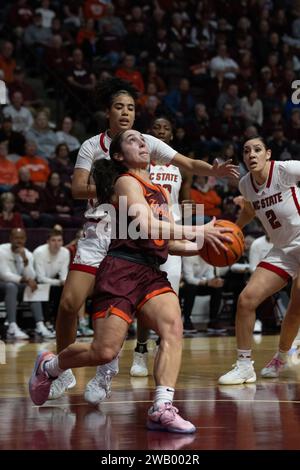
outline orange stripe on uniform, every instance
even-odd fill
[[[170,287],[163,287],[165,288],[158,289],[153,291],[145,296],[143,300],[141,301],[137,307],[137,310],[140,310],[147,301],[154,297],[162,294],[168,292],[174,293],[177,297],[177,295],[174,290]]]
[[[128,323],[131,324],[133,320],[131,318],[127,313],[121,310],[116,307],[111,306],[110,308],[93,314],[93,320],[95,320],[99,318],[105,318],[109,316],[111,314],[115,315],[121,318]]]

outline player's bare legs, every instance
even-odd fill
[[[181,418],[173,404],[174,389],[180,368],[182,347],[182,326],[180,309],[177,297],[171,293],[166,293],[148,300],[141,310],[141,314],[148,328],[155,329],[161,338],[160,351],[156,361],[154,374],[156,387],[153,405],[148,411],[147,427],[152,430],[159,430],[184,433],[193,433],[196,429],[191,423]],[[57,356],[50,353],[41,353],[38,357],[30,382],[30,394],[35,404],[42,404],[46,401],[51,382],[51,377],[56,377],[61,374],[67,369],[73,367],[83,367],[110,362],[118,353],[126,336],[128,324],[118,316],[112,315],[105,319],[96,319],[95,324],[95,336],[91,345],[83,344],[72,344]]]
[[[75,342],[77,329],[77,314],[89,295],[91,295],[94,286],[95,276],[86,272],[71,270],[68,274],[64,287],[61,299],[56,322],[56,331],[57,351],[58,353],[71,344]]]
[[[94,286],[95,276],[85,272],[72,270],[68,274],[64,287],[59,307],[56,323],[56,331],[57,351],[58,353],[63,350],[71,344],[75,342],[77,330],[77,316],[79,311],[85,303],[86,299],[92,292]],[[51,387],[49,395],[49,399],[56,399],[61,397],[67,389],[73,388],[76,384],[76,380],[70,368],[68,369],[57,379],[53,381]]]
[[[235,367],[230,371],[219,378],[219,383],[226,385],[235,384],[256,382],[256,375],[252,364],[251,357],[252,338],[254,325],[256,316],[256,308],[267,298],[277,292],[285,286],[286,281],[278,275],[271,271],[258,267],[251,277],[249,282],[240,295],[238,302],[236,320],[237,354],[237,362]]]
[[[161,339],[159,350],[156,357],[154,368],[154,377],[157,385],[164,385],[174,387],[176,382],[180,367],[182,350],[182,327],[181,314],[178,299],[173,293],[166,293],[150,299],[143,307],[140,314],[143,319],[143,324],[149,328],[155,330]]]
[[[238,300],[236,319],[236,329],[237,345],[238,349],[248,350],[251,349],[253,329],[256,317],[256,309],[267,298],[280,290],[286,285],[286,281],[278,275],[271,271],[258,267],[252,275],[248,283],[241,293]]]

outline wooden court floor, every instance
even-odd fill
[[[64,397],[55,401],[49,401],[41,407],[34,406],[30,400],[27,392],[28,380],[37,351],[45,348],[55,350],[54,342],[44,344],[21,342],[6,345],[6,365],[0,365],[0,449],[79,450],[182,450],[300,450],[300,365],[292,365],[286,376],[276,379],[258,379],[256,384],[236,386],[218,386],[217,377],[227,371],[235,360],[235,339],[231,337],[199,337],[184,340],[184,350],[182,366],[175,395],[175,403],[184,417],[192,421],[198,427],[195,435],[182,435],[147,431],[145,427],[146,414],[152,400],[153,378],[131,378],[129,372],[134,344],[133,340],[126,341],[120,361],[120,372],[113,382],[113,392],[111,398],[95,409],[84,402],[83,395],[84,386],[93,374],[93,368],[76,369],[77,386]],[[255,365],[257,373],[272,356],[278,342],[278,336],[256,336],[254,346]],[[153,359],[153,351],[149,352],[150,371]]]

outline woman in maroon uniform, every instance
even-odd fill
[[[138,207],[139,217],[140,238],[130,237],[131,218],[127,226],[127,237],[121,237],[121,227],[116,226],[116,236],[112,238],[108,254],[101,264],[97,273],[94,294],[94,323],[95,337],[91,344],[72,344],[57,356],[47,352],[39,353],[30,382],[30,394],[34,403],[40,405],[47,400],[51,381],[68,368],[90,366],[110,362],[119,352],[126,337],[129,324],[132,322],[135,312],[142,317],[145,326],[156,331],[161,338],[160,348],[155,360],[154,371],[156,386],[154,402],[148,413],[147,427],[152,430],[163,430],[171,432],[194,433],[196,428],[189,422],[180,417],[177,410],[172,404],[175,385],[180,367],[182,347],[182,330],[181,313],[178,300],[164,272],[159,271],[159,265],[165,262],[168,252],[181,255],[195,255],[198,251],[197,243],[186,240],[174,240],[182,234],[182,226],[175,224],[168,210],[168,196],[162,188],[152,184],[147,170],[150,160],[149,151],[142,134],[133,130],[126,130],[116,136],[110,146],[110,156],[112,160],[100,160],[95,163],[93,175],[97,190],[98,199],[100,203],[111,201],[117,209],[117,220],[122,216],[127,216],[127,211]],[[185,227],[185,237],[192,238],[202,234],[207,242],[216,247],[224,247],[221,241],[229,239],[223,233],[228,229],[217,229],[213,221],[203,227]],[[126,198],[125,212],[121,210],[122,197]],[[161,237],[165,229],[169,230],[168,240]],[[151,233],[156,233],[160,235],[151,239]]]

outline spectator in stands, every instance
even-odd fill
[[[292,145],[300,145],[300,108],[294,108],[291,113],[290,121],[287,128],[286,133],[286,135]]]
[[[210,295],[210,310],[208,327],[208,331],[215,330],[218,326],[218,321],[217,319],[221,303],[222,289],[225,281],[215,275],[213,266],[208,264],[199,256],[193,256],[191,257],[183,257],[183,275],[184,285],[181,291],[183,302],[184,328],[184,332],[196,332],[196,331],[191,321],[191,315],[193,308],[195,297],[199,295],[203,296]]]
[[[284,130],[282,126],[276,126],[273,131],[273,135],[269,141],[269,147],[272,151],[272,160],[289,160],[293,158],[292,151],[292,147],[289,141],[285,138]]]
[[[224,105],[224,107],[220,117],[216,117],[212,122],[211,131],[212,136],[222,142],[227,140],[229,135],[232,141],[239,141],[242,131],[242,125],[241,120],[234,115],[234,111],[232,105],[228,103]]]
[[[152,56],[156,60],[159,65],[163,67],[167,67],[173,63],[175,58],[169,42],[168,33],[166,27],[159,27],[155,34]]]
[[[70,63],[69,69],[67,73],[67,81],[73,93],[85,104],[89,104],[91,97],[91,93],[94,89],[96,84],[96,79],[94,74],[91,70],[88,64],[87,65],[84,61],[83,51],[79,48],[74,48],[72,55],[72,60]],[[72,100],[69,104],[71,110],[78,113],[78,104],[77,100],[74,104],[74,99],[72,96]]]
[[[68,150],[71,151],[78,150],[80,146],[80,142],[79,141],[76,137],[71,134],[73,126],[73,121],[71,117],[66,115],[63,119],[62,123],[61,130],[57,131],[56,133],[57,139],[59,144],[62,143],[66,144],[68,146]]]
[[[20,168],[19,170],[19,183],[12,188],[12,191],[16,199],[16,207],[17,211],[21,212],[23,221],[26,227],[53,227],[53,217],[50,215],[44,212],[45,203],[44,202],[44,191],[30,180],[30,173],[28,168]]]
[[[130,31],[124,40],[124,46],[127,53],[131,55],[135,56],[138,65],[147,64],[147,60],[149,56],[149,52],[152,48],[152,37],[148,33],[145,26],[144,22],[139,21],[133,23]]]
[[[83,12],[84,16],[86,19],[91,18],[94,20],[98,20],[105,16],[108,2],[104,0],[83,0],[85,1],[81,2],[83,5]]]
[[[62,185],[59,174],[54,172],[50,174],[46,189],[44,194],[45,204],[45,209],[47,213],[52,215],[54,219],[54,223],[58,223],[64,227],[75,227],[82,226],[83,221],[81,218],[73,217],[73,201],[70,189]]]
[[[45,47],[50,43],[52,37],[52,33],[50,27],[43,27],[43,19],[40,13],[35,12],[33,18],[33,22],[25,28],[23,38],[26,45],[33,48],[33,50],[40,55],[42,55]]]
[[[8,41],[4,41],[2,44],[1,48],[0,59],[0,69],[3,71],[4,75],[4,81],[8,84],[12,82],[13,80],[13,74],[16,67],[16,62],[14,58],[13,59],[14,46],[12,42]]]
[[[0,199],[0,228],[2,229],[23,228],[24,226],[21,214],[19,212],[15,212],[14,209],[15,203],[15,199],[14,195],[10,192],[6,192],[1,194]]]
[[[143,78],[141,74],[135,67],[135,62],[136,60],[134,55],[126,54],[123,61],[122,65],[116,71],[115,75],[120,78],[131,82],[140,93],[144,93],[145,87]]]
[[[24,154],[25,148],[25,138],[21,133],[13,131],[13,127],[12,118],[9,116],[3,118],[2,123],[0,130],[0,142],[6,141],[8,145],[8,155],[15,155],[19,156]]]
[[[80,27],[82,18],[83,18],[82,6],[80,5],[83,3],[79,0],[80,1],[74,0],[65,0],[63,4],[64,24],[72,27],[77,29]]]
[[[17,302],[22,299],[23,294],[25,287],[29,287],[33,293],[37,288],[36,275],[33,265],[33,256],[31,252],[25,248],[26,240],[26,232],[21,228],[15,228],[11,231],[10,238],[10,243],[0,244],[0,256],[1,260],[0,267],[0,290],[5,296],[5,304],[7,315],[8,325],[7,338],[12,339],[27,339],[30,337],[20,329],[16,323],[17,309]],[[41,303],[36,301],[34,302],[29,302],[30,307],[36,323],[35,332],[45,338],[52,338],[56,335],[47,329],[44,322]]]
[[[237,74],[239,71],[239,67],[237,63],[229,56],[226,44],[221,44],[218,50],[217,56],[213,57],[210,63],[211,76],[214,77],[216,76],[217,72],[223,72],[226,79],[232,80],[236,79]]]
[[[185,119],[192,116],[195,105],[195,100],[190,90],[190,81],[186,78],[182,78],[179,83],[178,87],[166,95],[164,99],[164,103],[176,119],[178,126],[183,126]]]
[[[51,171],[59,174],[61,182],[66,188],[71,188],[71,180],[73,173],[74,169],[74,165],[70,158],[70,154],[68,146],[64,142],[57,145],[55,152],[55,156],[50,162]]]
[[[14,29],[15,27],[18,33],[22,33],[23,29],[27,26],[32,22],[33,14],[32,7],[28,4],[28,0],[18,0],[14,2],[10,8],[8,18],[11,25]]]
[[[53,158],[54,154],[58,141],[56,134],[52,131],[49,125],[49,121],[47,113],[44,111],[40,111],[37,115],[35,119],[33,127],[27,132],[25,136],[27,140],[36,142],[37,148],[37,152],[39,156],[49,159]]]
[[[25,155],[18,160],[16,166],[18,171],[21,167],[29,169],[30,177],[31,181],[38,186],[45,187],[50,173],[49,165],[46,159],[42,158],[37,155],[37,147],[35,142],[27,140],[25,147]]]
[[[36,13],[40,13],[42,17],[42,27],[45,28],[51,28],[52,20],[54,19],[55,15],[55,11],[53,11],[50,7],[49,9],[50,4],[50,0],[41,0],[41,6],[35,10]]]
[[[48,68],[55,73],[60,77],[64,78],[65,71],[65,67],[69,56],[67,48],[64,44],[62,36],[59,34],[54,34],[49,43],[46,50],[45,55],[45,62]],[[51,78],[47,80],[49,87],[53,87],[52,75]]]
[[[197,149],[206,145],[210,138],[210,118],[206,108],[205,104],[201,103],[197,103],[194,110],[194,114],[191,118],[186,120],[185,126],[187,138],[191,139],[192,146]]]
[[[24,107],[28,108],[27,107],[35,105],[38,103],[36,94],[32,86],[26,81],[24,69],[19,66],[16,66],[13,76],[13,80],[8,87],[10,99],[12,99],[12,97],[15,92],[19,92],[22,94]]]
[[[258,98],[257,89],[251,89],[248,94],[248,96],[244,96],[241,100],[241,113],[245,121],[245,125],[257,125],[261,127],[263,124],[263,108],[262,101]]]
[[[267,85],[265,93],[262,99],[265,117],[268,118],[271,116],[272,111],[275,107],[279,107],[279,109],[281,105],[280,98],[278,95],[275,85],[271,82]]]
[[[215,190],[211,188],[207,177],[199,176],[195,176],[190,193],[190,199],[194,201],[197,204],[204,204],[204,213],[206,217],[220,216],[221,212],[220,206],[222,201],[220,197]]]
[[[15,91],[11,98],[12,104],[5,107],[3,111],[4,116],[6,117],[10,116],[12,118],[13,126],[13,130],[20,133],[25,134],[30,129],[34,122],[33,117],[31,111],[27,107],[23,106],[23,96],[21,92]]]
[[[2,192],[9,191],[18,181],[18,175],[16,167],[14,163],[7,159],[8,151],[7,141],[2,141],[0,144],[0,193]]]
[[[151,83],[155,84],[157,91],[157,96],[161,99],[166,94],[167,90],[165,82],[163,78],[159,75],[156,62],[154,61],[149,61],[147,65],[147,69],[145,75],[145,81],[147,85]]]
[[[104,26],[108,24],[110,25],[110,30],[111,34],[115,35],[122,39],[123,37],[127,35],[127,31],[122,20],[120,17],[115,15],[115,8],[113,4],[108,2],[105,14],[105,16],[104,16],[98,20],[98,29],[101,36],[102,32],[103,34]]]
[[[230,104],[232,106],[233,112],[233,116],[236,117],[240,117],[241,113],[241,101],[238,95],[239,91],[237,85],[234,83],[229,83],[227,87],[226,91],[221,92],[221,93],[217,101],[217,108],[219,113],[221,113],[224,108],[225,104]]]
[[[62,232],[52,229],[48,236],[47,243],[37,247],[33,252],[34,264],[36,274],[37,282],[50,285],[50,289],[49,304],[43,305],[46,318],[46,308],[48,311],[48,318],[53,323],[55,323],[56,312],[57,312],[62,291],[67,276],[70,260],[70,254],[68,249],[63,246],[63,237]]]

